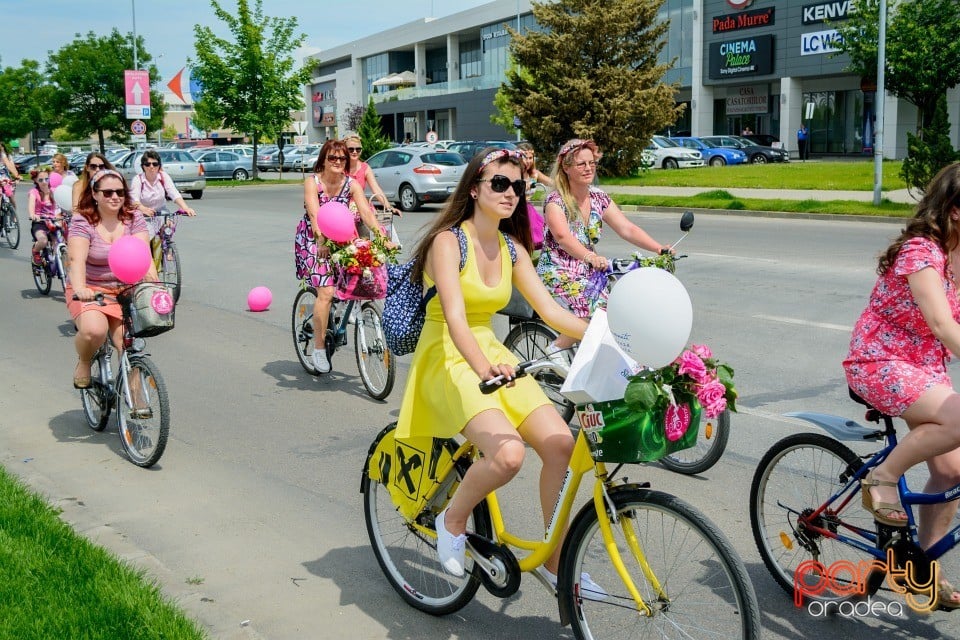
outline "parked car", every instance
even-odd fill
[[[36,155],[32,154],[18,161],[13,161],[19,173],[24,174],[33,168],[35,168],[49,163],[52,157],[52,154],[44,154]]]
[[[768,146],[773,148],[782,149],[783,146],[779,138],[770,134],[749,134],[741,137],[748,139],[760,146]]]
[[[789,162],[789,155],[785,150],[757,145],[753,142],[745,138],[738,136],[703,136],[701,139],[712,143],[718,146],[742,150],[747,156],[749,163],[760,164],[771,162]]]
[[[241,181],[248,180],[252,172],[253,161],[252,156],[243,156],[231,151],[206,149],[194,153],[193,157],[203,165],[205,178],[209,179],[220,178]]]
[[[294,147],[289,150],[285,149],[285,169],[300,171],[311,170],[316,162],[320,152],[321,145],[310,145],[303,147]]]
[[[700,167],[704,165],[702,154],[698,151],[685,148],[667,137],[654,135],[644,150],[642,163],[645,167],[654,168],[670,169]]]
[[[700,152],[705,163],[714,166],[734,165],[744,163],[748,160],[745,153],[738,149],[732,149],[718,146],[712,143],[696,137],[674,137],[670,139],[686,148]]]
[[[79,176],[84,169],[88,152],[82,152],[84,153],[79,153],[68,156],[69,169]]]
[[[400,208],[405,211],[417,210],[423,202],[443,202],[453,193],[462,175],[467,163],[463,156],[458,152],[436,150],[424,147],[399,147],[381,151],[367,160],[378,182],[388,199],[399,204]]]
[[[177,189],[183,193],[188,193],[194,199],[201,199],[206,185],[204,165],[194,159],[186,150],[178,149],[155,149],[161,159],[163,171],[172,178]],[[113,164],[122,172],[129,183],[137,174],[142,173],[140,162],[143,151],[129,152]]]
[[[487,147],[492,147],[510,149],[516,149],[516,145],[508,141],[460,141],[456,142],[451,142],[445,150],[459,153],[467,161],[471,160],[474,156]]]

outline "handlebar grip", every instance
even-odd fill
[[[105,306],[104,299],[104,294],[101,292],[97,292],[94,297],[94,302],[97,302],[101,306]],[[80,301],[79,297],[74,293],[71,300]]]
[[[511,381],[506,379],[502,374],[495,377],[481,382],[480,381],[479,388],[484,395],[490,394]],[[526,367],[531,365],[534,361],[526,361],[518,364],[515,368],[513,380],[526,376]]]

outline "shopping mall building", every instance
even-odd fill
[[[679,84],[677,99],[687,109],[669,133],[700,135],[739,133],[746,127],[776,136],[795,154],[798,129],[805,123],[810,131],[810,153],[858,156],[873,153],[876,104],[876,87],[845,70],[849,58],[836,54],[837,26],[851,15],[853,3],[849,0],[665,0],[660,15],[670,22],[663,60],[677,59],[664,81]],[[394,140],[424,140],[432,129],[439,139],[512,139],[516,134],[490,122],[494,97],[507,69],[510,37],[506,25],[522,33],[538,28],[528,0],[498,0],[440,19],[422,19],[307,57],[314,76],[307,90],[309,139],[317,141],[343,134],[346,109],[373,99],[387,135]],[[884,100],[884,157],[901,158],[906,154],[906,132],[916,130],[917,108],[888,94]],[[960,87],[948,91],[948,110],[954,147],[960,147]]]

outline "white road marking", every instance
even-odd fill
[[[757,314],[751,317],[756,319],[765,320],[782,323],[820,328],[834,330],[849,333],[853,330],[852,326],[841,325],[828,323],[815,322],[801,319],[761,314]]]

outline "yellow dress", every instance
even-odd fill
[[[518,427],[533,410],[551,403],[534,379],[528,376],[517,378],[514,388],[503,387],[488,395],[481,394],[479,387],[480,380],[455,346],[444,318],[438,296],[433,296],[426,308],[426,319],[411,365],[401,407],[396,434],[398,439],[428,436],[446,438],[459,433],[470,419],[486,409],[500,409],[514,427]],[[501,279],[495,287],[489,287],[483,282],[478,269],[470,236],[465,227],[461,227],[467,238],[467,258],[460,276],[468,323],[475,338],[491,363],[517,364],[519,359],[496,338],[491,323],[492,315],[507,305],[512,291],[512,261],[504,238],[500,235]],[[424,274],[427,286],[435,284]]]

